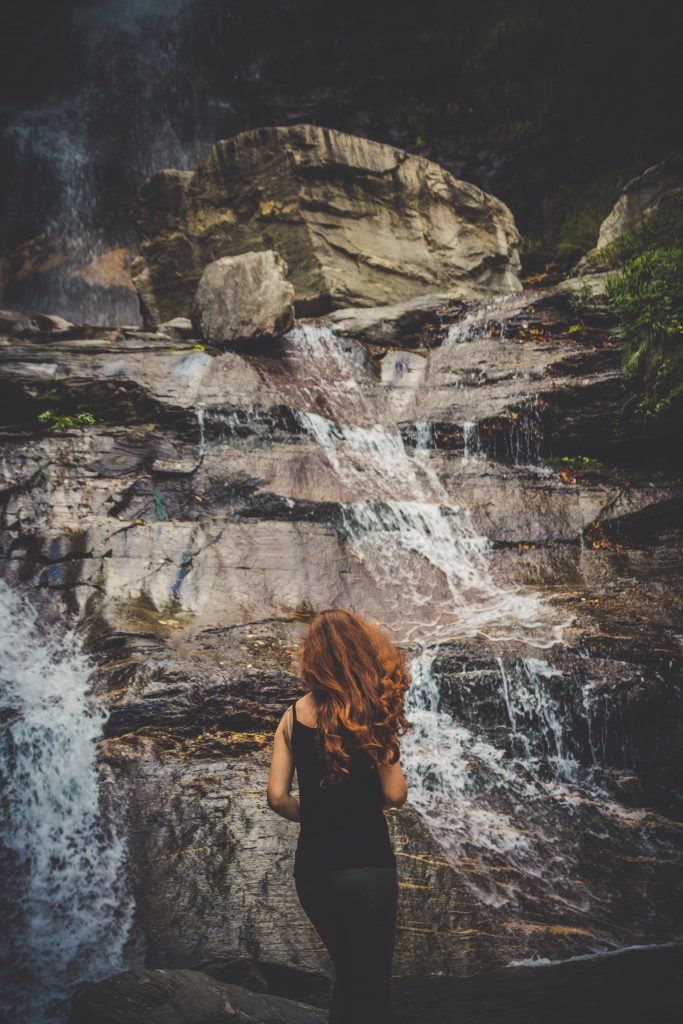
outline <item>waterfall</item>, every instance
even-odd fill
[[[37,609],[0,579],[0,781],[2,788],[2,822],[0,826],[0,853],[4,891],[0,901],[4,925],[0,951],[1,1007],[14,1024],[58,1024],[67,1018],[69,995],[77,983],[109,975],[125,967],[124,947],[131,928],[133,908],[127,885],[126,845],[110,813],[105,810],[96,765],[96,748],[107,716],[90,694],[91,667],[76,632],[44,628]]]
[[[360,346],[324,327],[304,323],[289,333],[284,368],[271,383],[290,385],[287,398],[307,436],[314,441],[332,472],[340,498],[342,534],[347,544],[377,584],[385,620],[399,638],[416,648],[406,709],[412,728],[402,741],[402,760],[409,784],[410,800],[474,901],[483,928],[493,933],[508,929],[531,948],[602,949],[655,938],[661,919],[661,938],[667,938],[667,910],[658,906],[658,870],[677,860],[675,826],[634,804],[628,774],[611,768],[600,745],[592,680],[562,671],[540,656],[507,655],[504,640],[523,641],[523,650],[550,648],[561,642],[565,626],[533,591],[498,581],[492,568],[492,544],[475,529],[467,508],[454,502],[439,478],[430,425],[418,420],[408,429],[409,445],[394,418],[406,409],[405,394],[392,406],[392,382],[384,388]],[[487,670],[453,666],[453,655],[443,676],[439,662],[451,639],[472,641],[479,634],[500,645]],[[506,297],[486,305],[450,343],[467,344],[467,332],[489,326],[511,304]],[[492,466],[476,443],[476,424],[467,422],[462,462]],[[519,445],[520,462],[532,448]]]
[[[203,90],[203,78],[193,66],[195,51],[183,52],[193,35],[192,20],[202,8],[192,0],[100,0],[63,14],[69,25],[78,85],[60,96],[58,83],[42,103],[4,110],[6,126],[0,142],[9,179],[5,234],[11,248],[30,239],[25,258],[27,270],[35,264],[43,272],[31,275],[24,286],[21,272],[3,301],[7,305],[33,312],[56,313],[76,321],[97,324],[140,324],[140,312],[127,270],[126,254],[137,242],[128,216],[138,184],[154,171],[164,167],[192,168],[222,132]]]
[[[490,631],[501,639],[515,629],[529,638],[545,620],[551,643],[557,639],[561,626],[551,624],[536,593],[502,585],[494,579],[489,562],[491,542],[475,530],[468,510],[452,501],[431,465],[431,431],[417,423],[414,447],[408,447],[398,426],[392,422],[390,399],[377,388],[369,390],[358,385],[359,355],[327,328],[300,324],[289,335],[299,386],[297,415],[301,424],[323,452],[348,499],[341,504],[345,533],[358,559],[366,565],[385,596],[394,595],[398,614],[391,624],[406,639]]]
[[[462,680],[463,700],[470,704],[467,724],[444,709],[437,668],[438,646],[423,647],[412,660],[412,684],[408,691],[406,710],[412,727],[402,741],[402,758],[410,789],[410,800],[457,871],[459,880],[477,901],[490,928],[539,929],[544,922],[594,950],[666,938],[669,909],[662,901],[661,869],[678,861],[677,826],[622,799],[620,774],[595,761],[582,761],[572,752],[573,728],[547,683],[560,680],[563,674],[538,658],[523,659],[509,666],[499,659],[498,697],[509,716],[508,729],[496,727],[490,739],[481,728],[483,720],[475,697]],[[651,910],[659,904],[660,932]],[[490,709],[489,693],[481,707]]]

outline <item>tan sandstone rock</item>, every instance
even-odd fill
[[[673,152],[659,164],[650,167],[628,182],[609,214],[601,224],[596,246],[585,255],[576,268],[581,273],[604,269],[616,263],[608,248],[619,239],[640,227],[648,217],[660,210],[666,211],[666,215],[683,203],[683,146]]]
[[[442,166],[396,148],[333,130],[307,125],[252,130],[217,143],[195,171],[162,170],[152,175],[141,187],[134,215],[141,237],[140,251],[132,270],[147,325],[188,315],[197,284],[206,264],[222,257],[266,249],[276,250],[288,264],[299,315],[317,315],[337,308],[393,304],[436,291],[467,299],[492,292],[521,290],[517,248],[520,239],[512,214],[503,203],[471,184],[456,180]]]

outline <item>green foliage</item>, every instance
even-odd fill
[[[156,485],[153,489],[152,495],[157,519],[165,521],[169,519],[168,511],[165,497],[161,489]]]
[[[419,150],[426,148],[428,142],[438,131],[439,112],[433,107],[414,97],[410,97],[401,104],[397,112],[399,122],[405,126],[412,137],[412,147]]]
[[[601,250],[601,255],[606,266],[615,266],[622,265],[651,249],[658,248],[670,249],[675,248],[683,248],[683,200],[677,196],[672,196],[643,218],[636,228],[626,233]]]
[[[527,274],[539,273],[545,268],[547,261],[547,256],[543,241],[540,237],[533,235],[524,235],[518,248],[522,263],[523,272]]]
[[[562,463],[576,467],[581,467],[585,468],[592,467],[598,467],[603,464],[598,460],[587,456],[576,455],[578,456],[563,456],[558,460]]]
[[[653,247],[627,261],[607,285],[607,300],[622,325],[624,338],[624,370],[637,397],[639,406],[647,415],[683,414],[683,247]]]
[[[566,456],[554,457],[548,460],[550,465],[558,471],[568,470],[575,471],[583,471],[586,473],[597,473],[604,472],[604,464],[599,460],[592,457],[581,455],[575,455],[571,456]]]
[[[74,429],[79,427],[95,425],[96,420],[92,413],[85,411],[81,411],[71,415],[61,414],[52,409],[48,409],[38,414],[37,419],[41,424],[49,429],[54,430]]]
[[[571,185],[566,185],[562,191],[562,202],[566,212],[559,234],[555,257],[563,267],[570,267],[596,244],[601,224],[611,210],[625,185],[639,170],[637,165],[629,163],[599,174],[594,180],[581,178]]]
[[[571,291],[568,296],[568,303],[575,316],[582,322],[573,325],[569,328],[568,333],[576,333],[583,329],[583,319],[590,310],[594,302],[594,295],[591,287],[589,283],[585,281],[581,281],[579,287]]]

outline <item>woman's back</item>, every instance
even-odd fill
[[[312,699],[309,695],[292,705],[292,754],[297,773],[300,807],[300,832],[294,862],[295,876],[305,869],[366,866],[395,867],[396,861],[382,807],[383,794],[377,770],[365,750],[352,751],[348,774],[339,781],[322,787],[323,767],[316,740],[316,727],[302,722],[301,717],[316,718],[311,713]]]
[[[300,826],[294,865],[295,884],[300,903],[331,956],[336,974],[328,1018],[335,1024],[383,1024],[388,1019],[399,888],[397,866],[382,806],[401,807],[408,794],[400,763],[399,737],[410,727],[404,711],[404,694],[410,680],[403,654],[377,628],[356,613],[341,609],[319,611],[310,625],[301,648],[301,682],[307,693],[284,713],[276,729],[268,792],[269,806]],[[299,799],[290,793],[295,770],[298,778]]]

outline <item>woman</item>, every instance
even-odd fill
[[[383,1024],[388,1020],[398,892],[396,861],[382,808],[403,806],[408,792],[400,763],[398,738],[410,728],[404,712],[404,694],[410,680],[403,658],[394,645],[357,614],[334,608],[320,613],[312,622],[301,651],[301,678],[308,692],[287,709],[276,729],[267,795],[269,807],[289,820],[301,822],[294,863],[294,876],[298,899],[331,955],[335,976],[329,1018],[330,1024]],[[297,772],[299,801],[290,792],[295,767]]]

